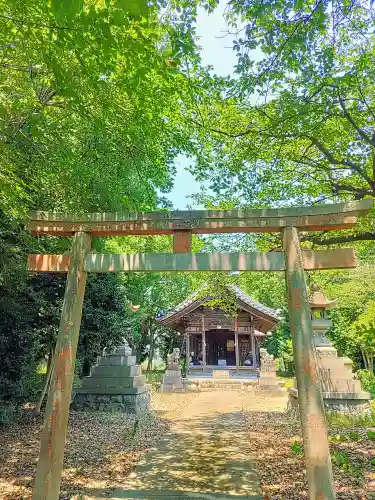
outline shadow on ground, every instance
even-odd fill
[[[246,499],[258,499],[262,498],[254,463],[250,456],[251,452],[246,431],[243,413],[238,411],[227,413],[214,413],[176,420],[170,432],[158,442],[156,449],[147,454],[146,460],[137,465],[135,473],[131,474],[122,487],[112,493],[111,498],[174,499],[186,498],[199,499],[223,499],[231,497]]]
[[[159,492],[146,490],[138,491],[120,491],[113,495],[108,496],[105,490],[94,490],[90,493],[86,493],[96,498],[109,498],[113,500],[130,500],[134,499],[141,500],[230,500],[234,499],[239,500],[258,500],[263,499],[263,496],[254,495],[256,496],[242,495],[228,496],[225,494],[217,493],[211,494],[188,492],[183,492],[179,493],[174,491],[167,491]]]
[[[60,500],[89,498],[181,500],[185,499],[224,500],[228,498],[249,499],[263,499],[256,473],[242,406],[242,399],[238,394],[208,393],[199,395],[192,403],[188,402],[179,415],[173,417],[169,429],[162,418],[165,412],[153,412],[146,426],[141,426],[134,439],[129,437],[133,427],[132,420],[122,414],[85,413],[71,412],[61,491]],[[6,499],[30,498],[39,448],[41,422],[40,418],[31,425],[17,426],[11,431],[0,433],[0,444],[2,464],[0,476],[0,490]],[[153,447],[138,464],[140,454],[148,450]],[[155,435],[161,436],[155,446]]]

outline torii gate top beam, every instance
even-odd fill
[[[363,215],[371,210],[373,203],[372,199],[345,203],[271,209],[191,211],[171,211],[128,213],[97,213],[72,215],[50,212],[33,212],[29,214],[28,228],[35,234],[45,234],[66,236],[73,235],[77,232],[86,232],[96,236],[173,234],[177,231],[188,231],[196,234],[219,233],[252,232],[279,232],[286,227],[295,227],[303,231],[316,231],[353,228],[356,224],[357,216]]]

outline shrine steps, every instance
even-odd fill
[[[257,378],[249,379],[217,379],[200,377],[194,378],[189,378],[184,381],[190,390],[206,391],[215,390],[232,390],[237,391],[250,390],[254,390],[254,388],[257,388],[259,383]]]

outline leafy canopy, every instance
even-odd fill
[[[100,211],[124,209],[145,210],[153,209],[158,202],[156,188],[164,191],[170,188],[174,172],[173,159],[182,150],[189,151],[189,137],[180,123],[180,114],[187,89],[187,79],[182,66],[182,59],[194,64],[198,61],[189,22],[194,10],[194,2],[189,9],[183,1],[179,16],[174,9],[166,10],[163,2],[148,5],[146,1],[58,1],[28,0],[21,3],[17,0],[2,1],[0,7],[2,58],[0,64],[0,141],[1,153],[0,172],[1,178],[0,209],[15,215],[31,206],[41,210]]]
[[[228,17],[232,24],[233,47],[238,57],[237,78],[224,85],[221,80],[213,77],[209,102],[199,97],[189,119],[195,127],[196,141],[204,146],[195,165],[190,168],[199,179],[208,181],[214,195],[201,194],[199,201],[208,204],[256,207],[331,202],[375,196],[375,174],[374,29],[375,17],[372,5],[360,2],[301,1],[297,2],[246,0],[228,2]],[[366,241],[375,239],[373,215],[362,221],[359,230],[329,237],[317,235],[308,239],[319,244],[331,244],[349,241]]]

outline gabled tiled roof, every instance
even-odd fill
[[[247,305],[269,316],[278,322],[281,319],[278,314],[277,311],[262,304],[251,297],[242,290],[238,286],[234,285],[227,285],[227,288],[233,292],[238,300],[240,300]],[[177,314],[182,312],[182,311],[195,303],[196,307],[193,310],[198,307],[202,304],[210,299],[210,297],[199,297],[199,292],[196,292],[162,316],[157,318],[158,321],[163,321]]]
[[[253,308],[270,316],[276,320],[280,320],[281,319],[278,314],[276,310],[268,307],[257,301],[251,297],[247,294],[239,287],[235,285],[228,285],[228,288],[232,290],[235,294],[237,298],[246,304]]]

